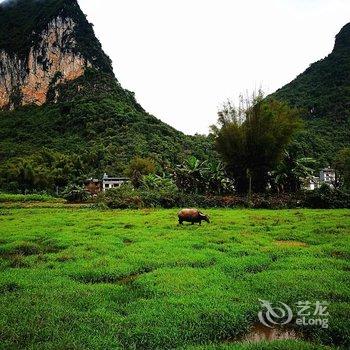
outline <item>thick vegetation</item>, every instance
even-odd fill
[[[21,202],[19,203],[28,202],[64,202],[64,201],[48,195],[30,194],[31,195],[12,194],[0,193],[0,203],[12,203]]]
[[[168,208],[185,207],[226,208],[241,208],[243,207],[256,208],[280,209],[285,208],[320,208],[324,209],[339,208],[350,208],[350,194],[338,189],[332,189],[327,185],[323,185],[319,189],[290,194],[286,193],[280,194],[254,194],[248,197],[241,195],[224,195],[187,193],[181,191],[170,181],[166,179],[162,183],[151,187],[146,183],[136,190],[132,186],[124,185],[119,188],[106,191],[98,196],[96,204],[98,207],[116,209]],[[70,201],[76,202],[78,197],[86,195],[83,189],[80,191],[71,193],[65,198]]]
[[[216,148],[219,153],[225,162],[227,170],[235,182],[235,187],[238,192],[245,192],[249,191],[262,192],[266,190],[269,179],[269,173],[274,170],[282,158],[283,150],[287,147],[297,128],[299,123],[298,114],[298,110],[289,108],[286,104],[270,99],[264,100],[262,94],[257,95],[240,102],[245,106],[236,108],[229,103],[223,111],[219,113],[219,126],[212,127],[215,137]]]
[[[107,211],[60,209],[8,209],[1,207],[0,212],[1,233],[0,250],[0,324],[1,346],[6,349],[214,349],[324,349],[320,344],[349,349],[349,305],[350,293],[348,279],[350,248],[349,233],[350,227],[349,210],[318,211],[314,210],[272,211],[232,210],[206,210],[213,223],[200,226],[177,226],[177,210]],[[300,335],[300,340],[283,340],[255,345],[243,342],[258,321],[259,299],[286,302],[296,313],[298,301],[329,301],[329,329],[316,326],[292,326]]]
[[[0,188],[13,191],[28,189],[55,191],[56,186],[62,187],[71,182],[78,182],[92,176],[100,178],[102,173],[116,174],[126,172],[129,162],[136,156],[151,157],[160,169],[182,162],[190,153],[202,159],[208,159],[214,153],[212,144],[207,138],[200,136],[191,137],[185,135],[145,112],[135,99],[132,93],[122,89],[116,81],[105,74],[90,70],[84,76],[73,83],[62,86],[61,102],[57,104],[50,104],[40,107],[23,107],[16,110],[0,112]],[[79,95],[75,92],[78,85],[85,86]],[[28,176],[33,179],[28,186]]]

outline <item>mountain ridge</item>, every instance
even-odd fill
[[[336,34],[334,47],[331,53],[324,58],[312,64],[302,73],[289,83],[279,89],[269,96],[286,102],[292,106],[302,109],[302,116],[305,122],[305,129],[298,135],[297,140],[299,143],[300,152],[307,156],[311,155],[320,160],[323,165],[331,164],[337,152],[342,148],[349,146],[350,137],[350,24],[349,22]]]
[[[212,147],[206,138],[201,136],[193,137],[186,135],[146,112],[136,100],[134,93],[123,88],[114,75],[110,60],[103,50],[93,31],[92,25],[88,23],[76,0],[44,0],[45,7],[39,10],[37,0],[19,0],[12,6],[0,7],[0,20],[5,18],[11,23],[15,22],[25,27],[16,29],[19,34],[28,33],[28,37],[22,39],[21,49],[16,53],[16,46],[4,45],[4,40],[0,38],[0,49],[7,52],[4,62],[0,60],[0,100],[2,87],[10,101],[0,112],[0,177],[6,186],[21,172],[28,172],[27,167],[39,173],[44,169],[48,172],[56,172],[56,162],[65,173],[64,177],[71,177],[66,182],[73,182],[79,173],[79,179],[92,176],[99,176],[104,173],[123,173],[132,158],[136,156],[152,158],[161,169],[179,163],[191,154],[203,159],[208,158],[212,152]],[[26,23],[26,18],[38,10],[36,20]],[[2,82],[7,78],[14,91],[9,92],[8,86]],[[94,55],[88,47],[96,43],[94,49],[100,52]],[[0,27],[0,35],[8,26],[3,21]],[[22,14],[14,20],[13,13]],[[22,64],[10,64],[14,60]],[[47,35],[47,27],[52,33]],[[40,26],[35,27],[36,21]]]

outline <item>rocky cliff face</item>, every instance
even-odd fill
[[[10,0],[0,3],[0,109],[15,109],[16,107],[30,104],[41,105],[47,101],[54,102],[59,99],[60,87],[68,85],[63,83],[71,82],[82,76],[87,68],[104,73],[115,80],[110,59],[104,52],[99,41],[94,34],[93,27],[87,20],[80,8],[77,0]]]
[[[55,85],[75,79],[83,75],[86,67],[92,67],[92,63],[87,60],[76,50],[77,44],[74,34],[76,24],[72,18],[63,18],[59,16],[50,21],[45,30],[41,32],[39,36],[40,40],[30,49],[28,56],[22,59],[16,54],[10,54],[3,50],[0,51],[0,108],[8,108],[12,109],[17,105],[23,105],[32,104],[41,105],[46,102],[48,90]]]

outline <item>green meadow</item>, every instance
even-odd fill
[[[211,224],[177,226],[177,210],[103,211],[86,208],[62,207],[0,207],[0,349],[17,349],[203,349],[346,349],[350,348],[350,259],[350,210],[206,210],[212,220]],[[259,299],[288,304],[296,315],[298,301],[328,301],[329,327],[289,324],[297,336],[293,339],[251,342],[247,338],[259,321],[258,313],[261,309]]]

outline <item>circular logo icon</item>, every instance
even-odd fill
[[[270,328],[276,325],[284,325],[290,323],[293,317],[292,309],[285,303],[279,302],[277,306],[268,301],[259,299],[260,302],[263,308],[258,314],[259,319],[262,324]]]

